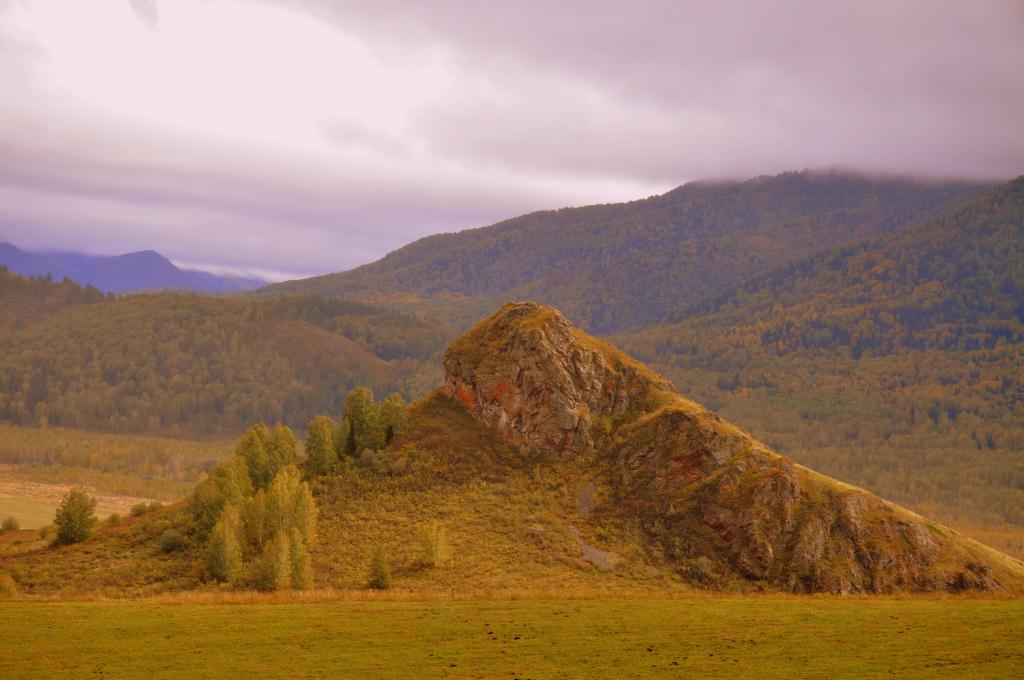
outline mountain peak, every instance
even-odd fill
[[[593,449],[591,431],[596,417],[622,416],[653,389],[670,390],[671,384],[609,345],[576,329],[554,308],[531,302],[517,302],[506,304],[451,345],[445,355],[446,391],[449,396],[463,404],[475,417],[513,440],[530,448],[562,454]]]
[[[1024,566],[871,494],[801,467],[701,406],[682,398],[668,381],[614,347],[575,328],[556,309],[530,302],[507,303],[453,343],[445,353],[445,393],[477,420],[530,452],[562,458],[575,454],[591,461],[593,478],[607,481],[615,512],[625,511],[639,519],[649,545],[665,554],[684,576],[701,564],[741,586],[800,592],[874,592],[979,590],[994,591],[1014,590],[1024,584]]]

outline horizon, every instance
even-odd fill
[[[893,173],[878,171],[866,171],[832,166],[783,171],[773,174],[765,174],[749,177],[712,177],[690,180],[655,194],[624,199],[620,201],[583,205],[544,207],[525,213],[503,217],[490,224],[464,227],[452,230],[443,230],[419,236],[374,259],[357,263],[345,269],[310,272],[283,272],[264,269],[257,267],[235,266],[190,261],[188,258],[172,258],[153,248],[144,248],[137,250],[122,252],[111,250],[77,250],[58,247],[27,248],[9,241],[0,241],[0,245],[6,244],[28,253],[39,255],[81,255],[91,257],[116,257],[151,252],[163,257],[181,270],[206,273],[224,277],[262,280],[266,285],[317,277],[347,271],[375,262],[393,252],[425,238],[441,235],[457,234],[466,231],[494,226],[500,222],[521,217],[534,212],[544,212],[592,206],[635,202],[664,195],[691,184],[728,183],[742,183],[789,174],[830,175],[852,176],[875,180],[905,181],[923,183],[936,182],[990,183],[999,184],[1011,181],[1022,175],[987,180],[968,177],[947,176],[943,177],[906,173]]]

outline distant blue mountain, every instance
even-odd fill
[[[56,281],[66,277],[82,285],[92,285],[104,292],[123,292],[162,289],[176,289],[212,293],[235,292],[251,290],[267,284],[263,279],[216,275],[201,271],[180,269],[160,253],[149,250],[114,256],[98,256],[72,252],[31,252],[22,250],[9,243],[0,242],[0,263],[13,272],[28,276],[51,275]]]

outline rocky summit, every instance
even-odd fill
[[[754,588],[795,592],[864,593],[964,591],[1014,592],[1024,583],[1024,564],[873,495],[801,467],[703,407],[679,396],[670,382],[607,343],[574,328],[556,309],[528,302],[507,304],[452,344],[445,354],[446,395],[463,406],[474,418],[533,455],[580,459],[590,466],[593,482],[607,488],[604,511],[637,518],[645,545],[689,580],[732,584],[741,589]]]

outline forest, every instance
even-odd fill
[[[983,183],[927,182],[836,173],[793,172],[741,182],[695,182],[664,194],[633,202],[536,212],[483,228],[428,237],[396,251],[378,261],[350,271],[268,286],[258,294],[313,293],[327,297],[342,295],[418,312],[426,318],[462,330],[509,299],[529,299],[558,307],[569,319],[591,332],[605,334],[658,322],[682,306],[718,293],[800,257],[875,235],[899,230],[993,187]]]
[[[185,294],[130,295],[113,298],[67,283],[56,284],[44,279],[27,279],[6,272],[0,273],[0,304],[9,309],[32,308],[38,299],[46,311],[0,339],[0,419],[21,426],[56,426],[124,432],[235,434],[254,421],[280,422],[301,428],[316,413],[337,412],[348,389],[363,383],[381,392],[399,391],[409,396],[424,389],[415,380],[432,381],[434,363],[427,360],[443,346],[443,336],[437,329],[415,318],[361,304],[306,296],[265,300],[244,300]]]

